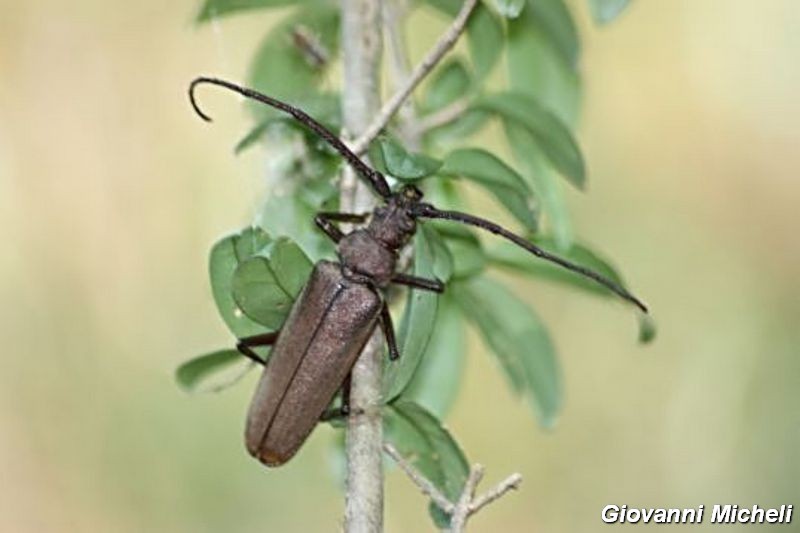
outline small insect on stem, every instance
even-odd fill
[[[537,257],[592,280],[646,313],[646,305],[622,287],[598,273],[545,251],[524,238],[491,221],[463,212],[439,209],[423,200],[423,192],[411,184],[392,191],[384,175],[366,164],[340,139],[323,125],[298,108],[256,91],[224,80],[199,76],[189,87],[190,101],[197,114],[206,121],[212,120],[198,106],[195,96],[197,86],[204,84],[220,86],[289,114],[332,146],[384,202],[368,214],[320,212],[315,218],[316,225],[337,245],[339,262],[321,261],[317,263],[279,332],[240,339],[237,348],[253,359],[255,346],[274,345],[248,412],[245,440],[250,453],[268,466],[278,466],[289,460],[301,446],[322,416],[331,416],[326,410],[338,390],[348,387],[350,372],[360,352],[376,327],[382,328],[392,358],[401,357],[384,294],[389,285],[403,285],[414,289],[441,292],[446,288],[440,280],[419,278],[398,272],[398,254],[416,232],[418,220],[439,219],[475,226],[506,239]],[[363,225],[346,234],[336,225],[343,222]],[[349,413],[348,394],[343,394],[343,414]]]

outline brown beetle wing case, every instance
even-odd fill
[[[373,330],[383,304],[381,296],[368,286],[352,282],[344,278],[339,264],[323,261],[316,265],[305,287],[296,301],[278,337],[262,375],[248,412],[245,442],[250,453],[268,466],[278,466],[288,461],[305,441],[343,382]]]

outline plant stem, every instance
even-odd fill
[[[457,100],[435,112],[425,116],[418,120],[412,132],[415,136],[420,136],[430,130],[450,123],[461,117],[469,108],[472,100],[471,95]]]
[[[403,29],[408,17],[408,0],[385,0],[383,13],[385,32],[385,39],[388,44],[389,52],[388,56],[389,60],[390,82],[392,92],[399,92],[408,82],[411,70],[411,64],[408,55],[405,37]],[[398,123],[398,134],[401,141],[407,148],[413,151],[419,151],[421,147],[421,136],[411,132],[416,132],[417,115],[412,98],[407,98],[397,113]]]
[[[346,440],[347,470],[344,530],[348,533],[375,533],[383,530],[383,489],[381,392],[382,380],[382,337],[377,328],[353,368],[350,401],[353,414],[348,418]],[[381,0],[342,0],[342,28],[343,74],[342,109],[344,125],[347,135],[356,136],[363,133],[380,107],[380,63],[382,48]],[[371,210],[374,205],[374,199],[370,191],[348,166],[342,177],[340,196],[341,211],[359,213]]]
[[[389,99],[383,106],[375,119],[365,129],[350,146],[353,151],[360,154],[364,152],[383,129],[421,81],[426,77],[456,43],[460,35],[464,32],[471,13],[478,4],[478,0],[465,0],[461,8],[452,23],[422,60],[414,69],[409,76],[404,86],[393,95]]]
[[[446,533],[461,533],[465,530],[468,519],[487,505],[493,502],[512,490],[518,489],[522,481],[522,476],[518,473],[513,474],[481,496],[475,496],[476,485],[482,480],[484,469],[479,463],[472,466],[459,498],[454,502],[449,501],[439,490],[436,486],[427,479],[391,444],[385,443],[384,450],[406,474],[422,493],[430,498],[439,508],[450,516],[450,523]]]

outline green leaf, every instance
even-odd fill
[[[175,372],[175,379],[182,388],[189,392],[194,392],[202,390],[204,385],[208,385],[210,379],[237,364],[245,361],[241,354],[235,350],[221,350],[194,358],[181,364]],[[217,391],[235,382],[238,378],[234,378],[226,383],[208,388],[205,390]]]
[[[299,247],[284,236],[266,247],[259,256],[253,257],[241,263],[235,271],[232,283],[233,298],[245,315],[273,331],[280,328],[289,312],[294,301],[303,287],[314,266]]]
[[[297,244],[284,236],[276,240],[265,250],[270,266],[282,288],[291,296],[293,300],[297,298],[305,285],[314,265]]]
[[[233,281],[233,295],[236,302],[242,310],[248,317],[271,330],[278,330],[284,322],[293,302],[292,298],[280,285],[270,267],[268,260],[262,257],[255,257],[244,262],[237,268]]]
[[[407,401],[399,400],[387,407],[385,419],[385,437],[399,452],[410,463],[451,501],[456,501],[461,493],[469,473],[469,466],[463,452],[450,434],[433,415],[417,404]]]
[[[264,8],[272,8],[296,4],[303,0],[206,0],[196,18],[196,22],[203,23],[211,21],[219,17],[242,11]]]
[[[471,60],[475,70],[476,78],[480,80],[486,77],[491,71],[500,58],[505,40],[502,23],[498,17],[488,8],[481,3],[473,10],[466,27],[466,31]],[[462,0],[426,0],[432,7],[452,17],[456,16],[462,6]]]
[[[260,211],[260,223],[271,230],[276,235],[286,236],[298,243],[310,256],[315,261],[330,256],[334,251],[331,241],[314,225],[314,216],[320,209],[319,204],[309,202],[304,193],[305,187],[297,191],[289,191],[285,193],[272,195],[266,200]],[[335,206],[331,206],[332,210],[336,210]]]
[[[264,136],[273,125],[285,123],[285,119],[277,117],[272,117],[261,121],[246,134],[236,145],[234,149],[234,154],[238,155],[247,149],[257,144]]]
[[[384,136],[376,140],[370,152],[371,160],[378,169],[402,181],[411,182],[419,180],[436,172],[441,167],[442,162],[423,154],[413,154],[406,151],[401,144],[389,137]]]
[[[271,241],[269,235],[258,227],[245,229],[239,234],[228,236],[218,241],[211,250],[209,261],[209,272],[213,296],[219,312],[231,332],[238,338],[242,338],[264,332],[264,327],[248,318],[236,303],[232,295],[232,283],[234,274],[240,263],[248,259]]]
[[[453,259],[453,266],[452,279],[463,279],[475,276],[483,272],[487,265],[487,260],[480,241],[473,231],[461,225],[438,221],[427,221],[426,225],[435,227],[440,234],[444,237],[444,241],[449,252]]]
[[[610,23],[620,15],[630,3],[630,0],[588,0],[591,12],[596,23],[601,25]]]
[[[483,186],[488,190],[498,187],[506,188],[522,196],[531,196],[531,190],[520,175],[494,155],[484,150],[476,148],[463,148],[450,152],[446,157],[440,173],[444,174],[462,176]]]
[[[522,164],[526,171],[523,175],[532,187],[541,203],[543,211],[546,216],[550,229],[560,249],[569,247],[572,241],[572,233],[570,217],[563,194],[561,181],[552,169],[538,147],[532,133],[512,121],[504,120],[503,125],[508,141],[517,160]]]
[[[544,427],[551,427],[554,423],[562,402],[561,376],[553,346],[545,327],[539,318],[527,304],[520,300],[501,284],[482,276],[465,281],[454,282],[451,292],[463,312],[476,326],[487,344],[497,357],[513,389],[519,394],[530,395]]]
[[[484,272],[487,264],[487,260],[480,243],[475,241],[462,239],[449,239],[446,241],[448,249],[453,257],[454,267],[453,279],[464,279],[476,276]]]
[[[401,357],[395,361],[388,361],[385,366],[383,396],[388,403],[396,398],[407,386],[420,362],[433,332],[437,313],[439,295],[429,290],[408,290],[408,296],[398,334],[398,347]],[[440,237],[432,227],[422,226],[414,237],[414,248],[415,254],[413,275],[430,279],[437,278],[445,282],[449,279],[452,269],[452,260]]]
[[[554,264],[537,258],[525,250],[511,243],[502,242],[487,250],[487,255],[492,265],[508,268],[538,277],[579,288],[599,295],[614,296],[612,292],[597,283],[578,274],[567,270]],[[570,261],[595,271],[624,288],[624,281],[614,267],[599,255],[584,245],[574,244],[566,249],[560,249],[552,237],[538,237],[530,241],[545,250],[558,255]]]
[[[436,70],[420,104],[421,109],[426,113],[430,113],[439,110],[461,98],[467,95],[473,82],[469,73],[461,60],[455,58],[447,61]]]
[[[578,71],[565,59],[545,32],[535,13],[527,10],[521,17],[508,23],[507,63],[510,88],[535,98],[545,107],[554,113],[565,123],[574,126],[577,122],[580,100],[580,80]]]
[[[594,281],[552,263],[541,260],[512,243],[502,242],[486,251],[486,255],[492,265],[509,269],[570,286],[601,296],[617,298],[611,291]],[[569,261],[594,271],[627,290],[627,286],[619,272],[607,261],[598,254],[584,245],[574,244],[565,249],[559,249],[555,240],[550,237],[539,237],[531,240],[536,245]],[[639,318],[639,341],[648,344],[655,336],[655,324],[649,316],[637,311]]]
[[[503,26],[499,18],[483,3],[479,3],[471,15],[466,28],[467,38],[471,58],[474,65],[476,78],[481,81],[488,76],[499,61],[505,41]]]
[[[576,68],[580,52],[580,44],[577,29],[568,9],[563,0],[531,0],[529,3],[530,9],[526,11],[526,16],[530,17],[532,21],[547,37],[551,42],[569,67]]]
[[[468,108],[465,112],[452,121],[433,128],[425,132],[425,137],[429,142],[433,142],[438,146],[449,147],[462,144],[468,137],[478,132],[487,124],[491,114],[481,109],[472,108]]]
[[[476,103],[477,107],[497,114],[504,119],[515,123],[529,132],[542,152],[558,171],[566,177],[570,183],[580,189],[585,186],[585,167],[583,158],[577,143],[564,123],[532,97],[518,92],[507,92],[485,96]]]
[[[446,293],[439,298],[439,307],[433,333],[420,363],[402,394],[400,399],[413,401],[426,409],[439,419],[443,419],[453,405],[463,377],[466,358],[466,343],[464,318],[450,297]]]
[[[536,216],[535,201],[531,190],[522,177],[513,169],[489,152],[479,149],[459,149],[448,154],[440,173],[446,175],[461,176],[482,186],[496,197],[509,211],[513,215],[530,231],[535,232],[538,227]]]
[[[647,344],[651,342],[656,338],[657,330],[655,322],[650,315],[639,313],[639,337],[638,339],[641,344]]]
[[[272,237],[259,226],[250,226],[241,232],[238,239],[234,239],[234,250],[239,262],[242,262],[260,252],[273,241]]]
[[[310,115],[327,125],[339,125],[338,99],[335,95],[320,92],[319,87],[326,77],[329,64],[319,64],[302,46],[298,46],[295,36],[298,30],[313,36],[330,57],[335,57],[338,47],[339,21],[339,11],[335,6],[324,3],[316,3],[301,9],[271,29],[257,51],[249,68],[248,82],[250,86],[269,95],[289,102],[300,107]],[[257,102],[248,101],[248,105],[258,120],[284,115],[279,111]]]
[[[518,18],[524,7],[526,2],[525,0],[494,0],[494,5],[498,12],[504,17],[510,19]]]
[[[478,89],[472,74],[468,71],[461,60],[455,57],[436,70],[420,104],[420,109],[424,115],[430,115],[461,99],[467,98],[470,92]],[[434,127],[423,134],[426,138],[438,144],[447,145],[449,141],[462,141],[480,129],[486,124],[490,113],[475,109],[468,109],[463,113],[453,120],[442,125]]]

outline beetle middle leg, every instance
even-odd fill
[[[391,282],[397,284],[408,286],[414,288],[440,293],[444,292],[445,285],[437,279],[429,279],[400,273],[396,273],[392,278]]]
[[[327,421],[338,418],[343,418],[348,416],[351,414],[350,397],[352,378],[352,372],[349,372],[346,377],[341,388],[341,407],[328,409],[320,416],[320,421]]]
[[[238,340],[236,348],[240,353],[257,363],[263,366],[267,363],[251,348],[262,346],[271,346],[276,340],[280,331],[271,332],[247,337]]]
[[[367,214],[360,214],[336,212],[321,212],[316,215],[314,220],[317,226],[332,240],[337,243],[341,240],[344,234],[334,222],[357,223],[361,223],[365,222],[368,216]]]
[[[379,319],[389,350],[389,357],[392,361],[398,359],[400,356],[399,350],[397,345],[395,333],[388,305],[384,302]]]

